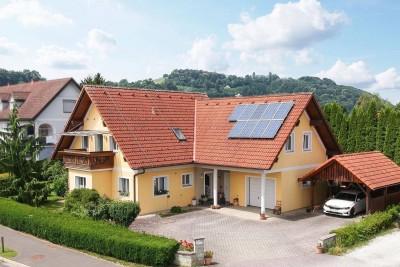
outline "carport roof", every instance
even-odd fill
[[[343,172],[343,168],[348,171],[354,180],[359,180],[372,190],[396,184],[400,184],[400,167],[380,152],[376,151],[371,152],[367,152],[336,155],[298,180],[302,181],[316,179],[324,179],[333,180],[345,177],[346,173]]]

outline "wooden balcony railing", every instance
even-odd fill
[[[114,164],[114,151],[89,152],[85,151],[87,150],[71,149],[66,149],[60,152],[63,158],[63,162],[66,168],[73,168],[85,170],[93,170],[106,169],[113,168]]]

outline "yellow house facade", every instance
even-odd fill
[[[70,190],[77,188],[94,188],[101,194],[115,200],[129,200],[139,202],[142,210],[141,215],[169,209],[174,206],[185,206],[198,203],[205,195],[213,205],[233,203],[236,198],[240,206],[253,206],[260,207],[261,211],[274,208],[279,203],[283,212],[310,206],[312,188],[308,182],[298,182],[298,179],[323,162],[332,154],[341,151],[314,97],[310,94],[253,97],[249,98],[230,98],[211,100],[202,94],[95,87],[85,87],[82,92],[53,156],[62,159],[68,169],[69,185]],[[276,119],[280,127],[273,138],[232,137],[232,132],[238,122],[230,119],[235,109],[240,105],[256,105],[261,110],[265,104],[264,114],[268,111],[268,105],[284,106],[280,103],[292,103],[283,119]],[[325,188],[320,184],[315,190],[315,203],[322,203],[326,196]],[[262,119],[254,120],[253,124],[261,124]]]

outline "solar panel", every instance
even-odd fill
[[[228,133],[228,137],[238,137],[241,131],[246,124],[247,121],[237,121],[233,127],[232,128],[229,134]]]
[[[274,138],[285,120],[294,104],[293,102],[275,102],[277,103],[243,104],[239,104],[234,110],[229,118],[230,121],[236,121],[235,125],[232,128],[228,135],[229,138]]]
[[[272,121],[270,120],[260,120],[256,126],[253,131],[250,135],[250,138],[262,138],[262,135],[267,127],[268,127],[268,124]]]
[[[240,105],[237,105],[233,112],[231,114],[229,118],[229,121],[237,121],[239,117],[245,109],[248,106],[246,105],[238,104]]]
[[[262,136],[262,138],[274,138],[283,122],[283,120],[272,120],[270,124],[268,126],[264,132]]]
[[[258,104],[258,105],[254,111],[251,117],[249,118],[251,119],[255,119],[259,120],[265,111],[268,106],[268,104]]]
[[[250,118],[252,115],[257,106],[256,104],[250,104],[249,106],[248,104],[246,108],[241,115],[238,120],[246,120],[250,119]]]
[[[293,102],[282,102],[280,106],[276,113],[275,112],[274,119],[282,119],[282,120],[286,118],[293,105]]]
[[[251,132],[252,133],[258,122],[259,121],[247,121],[246,125],[244,126],[242,130],[238,136],[239,137],[244,137],[242,138],[249,137],[250,137]]]

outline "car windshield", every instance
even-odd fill
[[[337,194],[335,198],[337,199],[351,201],[355,201],[356,195],[351,193],[341,192]]]

